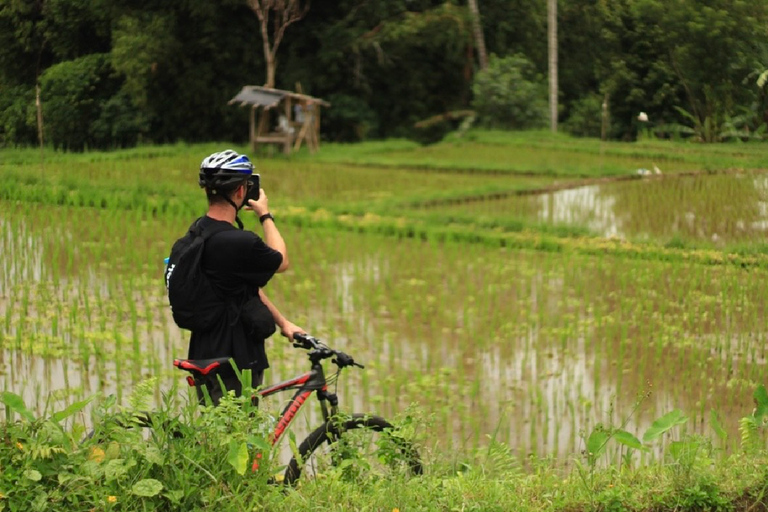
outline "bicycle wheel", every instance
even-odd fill
[[[304,471],[306,477],[317,477],[332,468],[348,478],[368,478],[378,476],[417,475],[422,473],[422,465],[417,451],[412,444],[398,435],[397,429],[384,419],[377,416],[356,414],[345,420],[330,420],[312,432],[298,447],[298,459],[295,455],[289,463],[284,475],[284,484],[293,484]]]

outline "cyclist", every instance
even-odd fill
[[[192,359],[231,357],[240,370],[251,369],[253,388],[261,384],[264,370],[269,366],[264,341],[279,327],[281,334],[291,340],[296,333],[305,333],[302,329],[286,319],[264,294],[263,289],[275,273],[284,272],[289,266],[286,245],[269,211],[267,195],[253,179],[254,166],[247,156],[239,154],[231,149],[209,155],[202,161],[199,174],[199,186],[205,189],[209,205],[207,214],[199,220],[202,230],[215,229],[215,233],[206,240],[202,259],[202,267],[220,298],[224,297],[228,305],[225,313],[210,330],[191,333],[188,356]],[[263,228],[263,239],[253,232],[244,230],[238,214],[243,206],[255,212]],[[223,392],[216,377],[196,382],[198,397],[203,400],[202,386],[206,387],[215,404],[219,402]],[[240,395],[241,385],[234,372],[226,372],[221,376],[226,388]],[[248,199],[255,196],[255,187],[259,187],[258,199]],[[240,229],[232,225],[235,221]]]

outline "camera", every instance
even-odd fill
[[[248,204],[248,200],[252,199],[254,200],[258,200],[260,196],[260,174],[253,174],[248,180],[248,186],[246,196],[246,205]]]

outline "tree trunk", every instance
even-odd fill
[[[558,72],[557,25],[557,0],[548,0],[548,34],[549,70],[549,86],[550,126],[552,132],[557,132],[558,114]]]
[[[267,52],[266,56],[265,54],[266,59],[267,75],[266,80],[265,87],[271,88],[275,88],[276,64],[276,58],[272,52]]]
[[[309,8],[308,0],[302,5],[301,0],[247,0],[248,5],[258,17],[260,25],[267,74],[265,87],[274,88],[276,83],[276,54],[282,40],[285,31],[288,26],[302,19],[306,14]],[[270,12],[273,18],[270,24]],[[268,30],[272,26],[272,31]]]
[[[472,23],[476,49],[477,47],[479,66],[481,71],[486,69],[488,65],[488,61],[484,37],[481,24],[479,11],[477,3],[477,0],[467,0],[472,17]]]

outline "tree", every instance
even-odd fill
[[[303,2],[299,0],[247,0],[249,6],[255,13],[259,19],[263,44],[263,49],[267,73],[265,87],[275,88],[275,76],[277,63],[276,54],[282,40],[287,27],[303,18],[309,10],[309,1]],[[270,14],[272,14],[272,19],[270,24]]]
[[[478,55],[479,66],[481,71],[486,69],[488,65],[488,60],[485,43],[480,17],[477,0],[468,0],[469,9],[472,15],[472,21],[474,37]]]
[[[473,85],[474,98],[473,106],[477,113],[479,122],[484,126],[507,129],[526,129],[542,127],[546,122],[546,87],[543,76],[539,75],[530,61],[524,55],[515,55],[499,58],[492,54],[488,68],[476,75]]]

